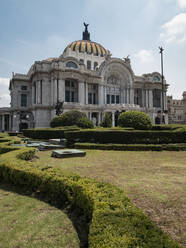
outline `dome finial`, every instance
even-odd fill
[[[86,24],[84,21],[85,31],[83,32],[83,36],[82,40],[90,40],[90,33],[88,32],[88,28],[89,24]]]

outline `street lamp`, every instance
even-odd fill
[[[163,68],[164,70],[163,65],[163,51],[164,51],[163,47],[159,47],[159,52],[161,55],[161,72],[162,86],[162,122],[166,123],[165,122],[164,118],[163,120],[164,114],[164,79]]]

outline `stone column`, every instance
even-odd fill
[[[40,99],[41,101],[40,96],[40,88],[41,84],[40,86],[40,81],[37,81],[37,87],[36,85],[37,91],[37,104],[40,104]]]
[[[102,85],[99,85],[98,88],[98,103],[101,107],[104,103],[104,89]]]
[[[104,88],[104,104],[107,104],[107,89],[105,85]]]
[[[145,107],[145,90],[142,89],[142,107]]]
[[[64,79],[60,79],[59,82],[59,101],[65,101],[65,80]]]
[[[31,105],[35,104],[34,103],[34,92],[35,94],[34,89],[34,82],[32,82],[32,94],[31,103],[32,101]]]
[[[85,104],[88,104],[88,83],[86,81],[85,86]]]
[[[53,89],[54,91],[53,79],[51,79],[50,86],[50,105],[53,106],[54,104],[54,93]]]
[[[149,90],[149,108],[153,108],[153,94],[152,90]]]
[[[53,87],[54,99],[53,97],[54,105],[57,101],[57,79],[53,79]]]
[[[125,89],[123,89],[122,92],[122,98],[121,103],[124,104],[125,104]]]
[[[84,82],[79,82],[78,85],[78,102],[84,105],[85,103],[85,94],[84,96],[85,92],[84,86],[85,88]]]
[[[130,89],[127,89],[127,104],[130,104]]]
[[[9,131],[12,131],[12,122],[11,119],[12,121],[12,116],[13,115],[9,114]]]
[[[129,103],[128,102],[128,89],[125,89],[125,104]]]
[[[128,92],[128,103],[130,104],[131,103],[130,94],[131,91],[129,87]]]
[[[115,113],[116,112],[112,111],[112,127],[115,127]]]
[[[149,108],[149,92],[150,91],[146,90],[146,107]]]
[[[89,120],[93,121],[92,120],[92,112],[90,110],[89,115]]]
[[[134,104],[134,89],[131,88],[130,91],[130,104]]]

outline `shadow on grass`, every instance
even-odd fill
[[[40,192],[34,192],[27,189],[27,190],[21,188],[14,185],[9,184],[6,182],[1,182],[0,184],[0,188],[5,191],[11,191],[11,192],[30,197],[35,198],[38,200],[43,201],[59,209],[65,213],[72,222],[73,225],[78,235],[78,236],[80,243],[80,248],[88,248],[88,240],[89,226],[89,222],[90,222],[87,217],[82,210],[77,207],[73,205],[71,205],[67,202],[55,201],[53,201],[46,196],[45,194],[41,194]]]

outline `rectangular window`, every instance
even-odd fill
[[[114,104],[115,102],[115,95],[112,95],[111,98],[111,103]]]
[[[65,102],[70,102],[70,91],[65,91]]]
[[[110,104],[110,95],[107,94],[107,104]]]
[[[160,108],[161,106],[161,90],[157,89],[154,89],[153,92],[153,107],[155,107]]]
[[[94,92],[93,97],[93,104],[96,104],[96,94]]]
[[[23,85],[21,86],[21,90],[27,90],[27,86]]]
[[[74,92],[72,90],[71,95],[71,102],[75,102]]]
[[[92,104],[92,93],[88,93],[88,104]]]
[[[70,87],[70,82],[71,81],[67,80],[65,82],[65,87]]]
[[[116,95],[116,104],[119,104],[120,103],[120,99],[119,95]]]
[[[21,94],[21,107],[27,107],[27,95],[25,94]]]
[[[78,86],[77,81],[65,80],[65,101],[68,102],[78,102]]]

